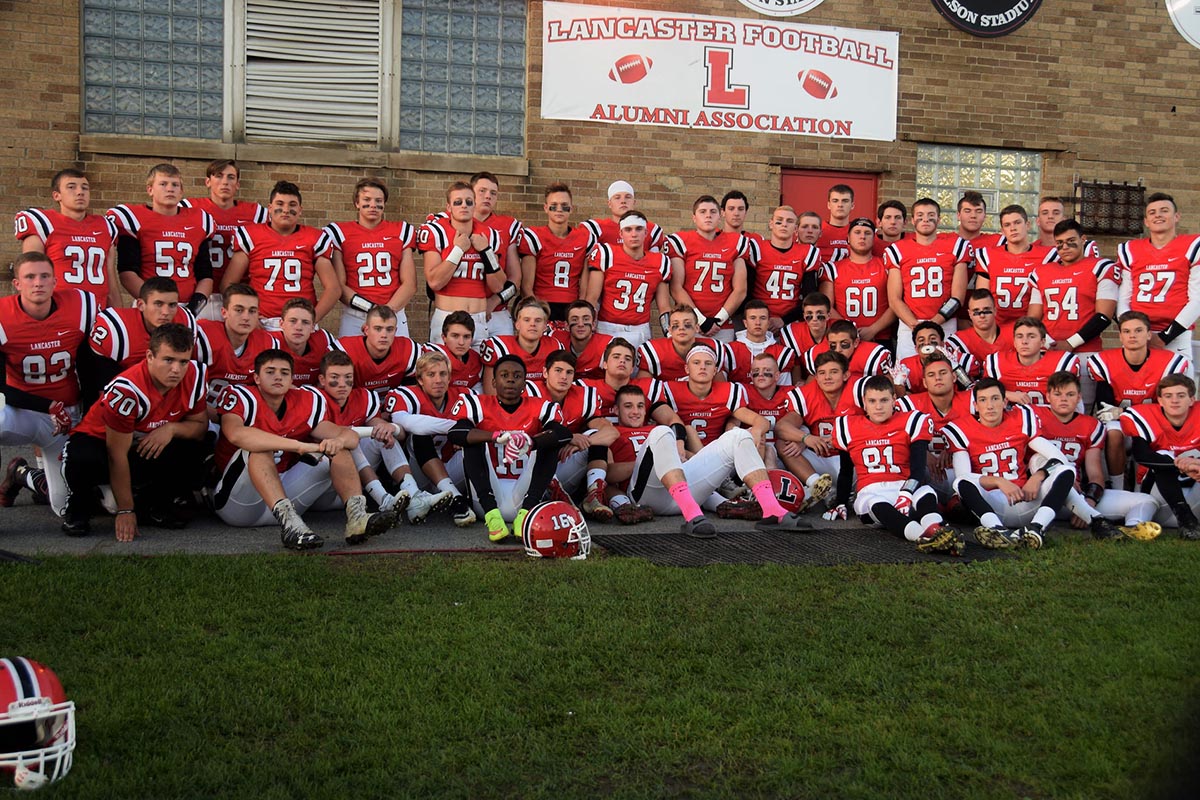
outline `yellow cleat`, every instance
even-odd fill
[[[493,509],[485,514],[484,520],[487,527],[489,540],[493,542],[498,542],[506,538],[510,535],[510,531],[501,514],[498,509]]]
[[[1120,531],[1127,537],[1142,541],[1149,541],[1158,537],[1162,531],[1162,525],[1151,521],[1145,521],[1133,526],[1119,526]]]

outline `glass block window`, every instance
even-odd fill
[[[1039,152],[949,145],[918,144],[915,197],[932,197],[943,207],[938,229],[949,231],[957,229],[956,205],[965,190],[977,190],[985,197],[987,208],[984,231],[999,231],[998,211],[1007,205],[1020,203],[1031,215],[1036,215],[1041,184],[1042,156]]]
[[[83,132],[221,139],[223,130],[224,0],[83,0],[84,93]]]
[[[526,2],[519,0],[449,4],[442,0],[404,0],[402,4],[402,27],[399,138],[402,149],[446,153],[519,156],[524,152]]]
[[[1140,185],[1105,183],[1097,181],[1080,181],[1076,187],[1076,200],[1079,210],[1079,222],[1090,235],[1115,235],[1140,237],[1143,233],[1146,190]]]

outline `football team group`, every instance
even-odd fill
[[[738,190],[692,202],[692,227],[669,235],[637,209],[633,186],[621,179],[608,186],[608,215],[574,224],[572,191],[561,182],[545,187],[544,219],[529,225],[498,212],[499,179],[487,172],[447,187],[444,206],[415,227],[386,213],[388,187],[372,177],[352,187],[353,220],[304,225],[301,188],[280,180],[264,205],[240,199],[239,165],[224,159],[208,165],[205,197],[185,198],[183,177],[170,163],[149,169],[145,199],[92,215],[88,177],[70,168],[52,179],[53,207],[18,212],[12,295],[0,298],[1,444],[34,446],[38,463],[12,457],[0,483],[0,505],[11,506],[25,488],[57,514],[67,535],[87,535],[96,514],[114,514],[116,539],[131,542],[141,526],[182,527],[197,513],[212,513],[231,526],[279,525],[284,546],[307,550],[324,544],[302,519],[306,511],[344,509],[348,544],[444,512],[462,527],[482,521],[491,542],[518,533],[531,555],[587,555],[585,518],[629,524],[681,514],[685,534],[717,537],[711,518],[758,520],[760,530],[806,530],[814,505],[828,520],[857,516],[885,527],[923,552],[960,553],[966,539],[948,520],[965,522],[985,548],[1038,547],[1056,517],[1101,538],[1154,539],[1165,524],[1200,539],[1200,422],[1195,401],[1191,328],[1200,314],[1200,235],[1178,235],[1179,211],[1170,195],[1155,193],[1145,200],[1146,238],[1125,242],[1110,261],[1056,198],[1043,198],[1033,219],[1017,204],[998,210],[999,234],[981,233],[987,210],[980,194],[967,191],[957,204],[957,231],[938,232],[943,210],[931,199],[884,202],[872,217],[855,214],[851,187],[831,187],[825,214],[775,207],[764,235],[743,230],[750,200]],[[429,335],[411,336],[406,308],[428,301]],[[1101,336],[1112,327],[1120,345],[1106,349]],[[417,299],[419,268],[429,297]]]

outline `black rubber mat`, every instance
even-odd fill
[[[679,533],[592,533],[592,541],[614,555],[644,558],[658,565],[692,567],[714,564],[784,564],[825,566],[852,563],[963,563],[1000,557],[1011,557],[1010,553],[982,548],[967,534],[967,545],[962,556],[930,555],[918,552],[913,543],[904,541],[880,529],[870,528],[817,529],[806,533],[784,533],[750,530],[724,531],[713,539],[695,539]]]

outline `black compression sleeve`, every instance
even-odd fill
[[[201,244],[195,256],[192,260],[196,281],[213,278],[212,263],[210,252],[210,240],[205,239]]]
[[[117,240],[118,272],[141,272],[141,249],[140,244],[136,238],[128,236],[122,236]]]
[[[1110,383],[1097,381],[1095,382],[1096,392],[1096,398],[1097,408],[1099,403],[1106,403],[1113,406],[1117,405],[1114,392]]]
[[[464,419],[456,422],[447,435],[448,440],[453,444],[459,447],[468,447],[467,436],[476,427],[468,420]]]
[[[1108,328],[1112,321],[1109,317],[1103,314],[1095,313],[1079,330],[1076,335],[1083,339],[1085,343],[1099,336]]]
[[[910,475],[912,479],[916,480],[922,485],[929,485],[928,463],[927,459],[929,446],[930,443],[926,441],[911,442],[910,449]]]
[[[835,505],[847,505],[853,488],[854,470],[853,461],[847,451],[839,451],[840,458],[839,473],[837,483]]]
[[[547,448],[552,448],[556,449],[565,445],[571,441],[572,435],[566,427],[558,422],[552,421],[546,425],[544,430],[533,437],[533,445],[535,449],[541,450]]]
[[[1175,470],[1174,460],[1168,455],[1154,451],[1148,441],[1140,437],[1134,437],[1132,441],[1132,454],[1135,461],[1140,464],[1154,468],[1169,467]]]

